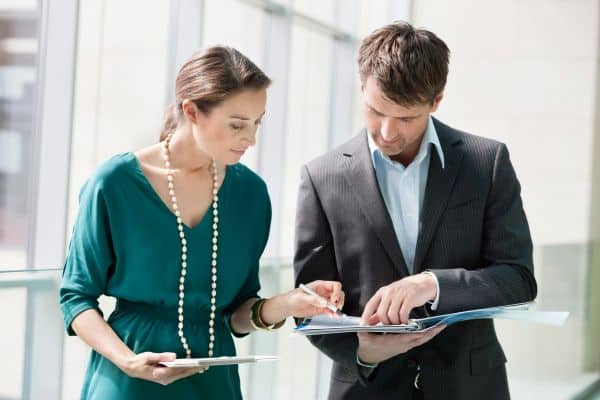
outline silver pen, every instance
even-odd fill
[[[340,316],[345,316],[345,315],[341,310],[321,296],[313,290],[307,286],[301,283],[299,286],[304,292],[308,294],[323,300],[326,302],[326,307],[337,315]]]

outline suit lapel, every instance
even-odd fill
[[[378,184],[367,142],[366,132],[364,129],[362,134],[353,142],[354,146],[349,153],[345,153],[346,166],[344,176],[353,193],[358,200],[361,209],[384,248],[396,270],[403,276],[409,275],[408,270],[395,233],[394,228]]]
[[[434,123],[444,155],[445,165],[443,169],[437,152],[432,149],[430,160],[430,164],[419,226],[419,233],[415,252],[414,267],[414,274],[419,272],[424,268],[422,264],[426,255],[433,236],[437,229],[440,218],[445,208],[459,169],[463,155],[461,144],[461,140],[451,129],[434,119]]]

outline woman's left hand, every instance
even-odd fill
[[[339,309],[343,308],[345,296],[340,282],[334,281],[326,281],[318,280],[305,284],[323,298],[320,298],[306,293],[300,288],[275,296],[266,300],[261,309],[260,319],[267,325],[274,324],[291,316],[299,318],[305,318],[320,314],[328,314],[332,316],[337,315],[327,307],[327,302],[331,303]]]
[[[334,281],[328,281],[316,280],[305,285],[321,296],[323,299],[318,298],[305,292],[299,287],[285,294],[284,299],[288,315],[300,318],[311,317],[315,315],[322,314],[337,315],[327,307],[327,301],[339,309],[343,308],[345,296],[340,282]]]

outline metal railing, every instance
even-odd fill
[[[10,353],[9,357],[16,358],[11,369],[0,375],[0,398],[38,399],[41,392],[45,399],[69,399],[80,390],[89,348],[78,343],[79,339],[66,336],[58,304],[62,268],[0,270],[0,296],[6,296],[0,307],[0,314],[5,321],[11,321],[20,316],[25,320],[23,326],[7,326],[12,335],[3,335],[2,345]],[[327,389],[330,362],[315,349],[302,337],[290,337],[293,324],[289,320],[285,327],[276,332],[260,332],[241,339],[236,339],[237,354],[257,354],[280,355],[278,363],[265,363],[239,366],[244,398],[249,399],[304,398],[323,398]],[[268,259],[261,264],[260,274],[262,287],[261,295],[270,296],[293,287],[291,264],[283,260]],[[304,375],[304,386],[288,392],[289,382],[284,379],[289,373],[293,375]],[[51,371],[61,371],[59,383],[49,380],[47,376],[40,376],[34,372],[41,369]],[[105,316],[109,315],[115,302],[108,298],[101,298],[100,306]],[[65,365],[65,354],[67,350],[76,361]],[[35,314],[22,313],[32,306],[28,301],[35,301]],[[15,296],[13,289],[23,289],[27,295]],[[35,361],[37,368],[30,368]],[[9,344],[4,340],[16,341]],[[17,340],[20,335],[25,340]],[[15,387],[21,382],[20,388]]]

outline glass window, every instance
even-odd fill
[[[0,291],[0,314],[2,317],[2,326],[10,329],[3,329],[2,336],[2,340],[0,340],[0,352],[5,360],[10,360],[10,362],[0,363],[0,375],[2,384],[0,386],[0,398],[5,399],[22,399],[23,370],[25,339],[26,298],[27,292],[25,288],[2,288]],[[0,286],[2,278],[2,272],[0,272]]]
[[[263,68],[263,53],[264,49],[263,30],[265,14],[261,9],[250,6],[236,0],[206,0],[205,5],[204,16],[203,47],[215,45],[224,45],[236,48],[255,63],[259,67]],[[242,163],[255,170],[258,163],[258,156],[257,145],[249,149],[242,159]],[[264,118],[268,118],[268,111]],[[260,132],[258,139],[260,142]]]
[[[359,0],[358,19],[358,34],[359,40],[370,33],[374,30],[387,24],[393,22],[390,18],[390,2],[381,0],[376,1],[368,0]],[[398,0],[390,0],[394,2]]]
[[[353,134],[356,134],[360,129],[364,128],[364,120],[362,110],[362,89],[358,72],[358,68],[355,66],[355,74],[353,90],[353,95],[352,102],[354,111],[352,117]],[[354,60],[355,64],[357,62]]]
[[[135,150],[158,141],[164,114],[167,82],[169,13],[169,0],[154,1],[150,4],[142,0],[132,0],[125,2],[114,0],[106,0],[102,2],[81,2],[79,9],[79,33],[77,49],[75,95],[70,180],[69,223],[68,236],[77,211],[79,190],[85,181],[99,165],[116,153]],[[136,20],[143,20],[145,29],[131,29],[131,23]]]
[[[309,160],[325,152],[328,144],[331,78],[332,70],[332,38],[317,32],[312,31],[298,24],[293,24],[291,35],[291,54],[289,78],[289,96],[287,110],[287,128],[286,133],[283,193],[282,225],[281,229],[282,241],[281,255],[287,257],[293,256],[294,234],[294,224],[300,167]]]
[[[334,25],[336,21],[335,12],[336,0],[293,0],[292,5],[293,9],[298,12],[325,23]]]
[[[37,82],[39,15],[40,10],[37,1],[0,0],[0,269],[12,269],[25,266],[27,261],[28,234],[32,216],[28,208],[34,174],[36,137],[35,136],[35,113]]]
[[[220,45],[227,45],[235,48],[251,59],[255,63],[260,66],[263,58],[264,44],[262,40],[262,36],[264,21],[264,12],[259,8],[253,7],[237,0],[206,0],[205,3],[204,15],[203,46]]]
[[[154,1],[150,3],[140,0],[131,0],[124,2],[116,0],[106,0],[101,2],[88,1],[80,2],[78,20],[79,27],[77,49],[73,131],[71,153],[68,235],[69,239],[78,208],[78,196],[81,186],[99,165],[116,153],[136,150],[157,141],[163,121],[167,83],[170,5],[168,0]],[[78,337],[68,337],[64,342],[63,399],[71,399],[79,397],[90,349]],[[101,297],[101,306],[108,304],[104,310],[111,310],[110,299]],[[145,21],[132,30],[132,21]]]

